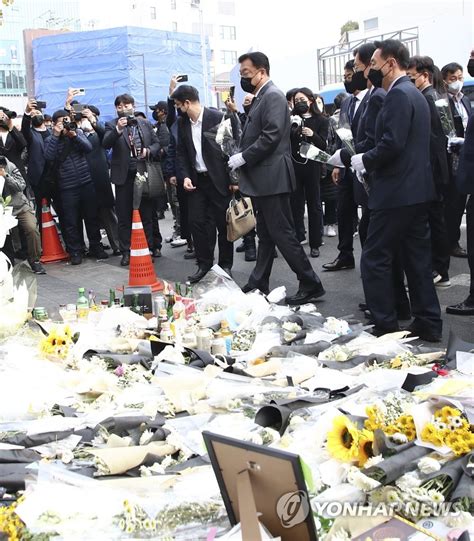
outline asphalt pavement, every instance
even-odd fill
[[[72,266],[66,262],[45,264],[47,274],[37,276],[38,293],[37,306],[45,306],[53,317],[57,317],[59,304],[76,303],[78,287],[94,290],[97,302],[103,299],[109,299],[109,288],[119,288],[128,283],[128,268],[120,267],[120,257],[110,256],[108,260],[100,261],[86,258],[80,266]],[[319,275],[326,290],[326,295],[318,301],[317,308],[325,316],[333,316],[337,317],[353,315],[364,320],[363,314],[358,308],[358,304],[364,300],[359,266],[360,252],[360,243],[357,235],[354,239],[354,250],[356,261],[356,269],[333,272],[322,271],[322,264],[336,259],[338,238],[323,237],[324,245],[320,248],[321,256],[310,260]],[[451,287],[444,289],[437,289],[440,301],[444,323],[443,334],[443,345],[446,345],[450,329],[463,340],[474,341],[474,316],[466,317],[448,315],[445,311],[446,306],[460,302],[467,297],[469,289],[469,271],[467,259],[452,258],[450,271]],[[161,258],[154,259],[154,266],[157,274],[160,278],[175,282],[185,282],[188,275],[193,274],[196,268],[194,260],[183,260],[186,247],[173,248],[168,244],[164,243]],[[296,292],[298,285],[296,278],[280,254],[274,261],[270,288],[285,285],[288,295]],[[234,253],[233,279],[241,286],[245,284],[255,263],[245,262],[243,253]],[[172,227],[171,212],[167,212],[165,220],[159,222],[163,237],[170,236]],[[462,225],[461,245],[466,246],[465,225]],[[309,248],[306,244],[305,249],[309,254]]]

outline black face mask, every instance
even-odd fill
[[[39,127],[43,124],[44,120],[44,119],[43,115],[36,115],[32,117],[31,122],[34,128],[35,127]]]
[[[253,85],[251,81],[252,81],[253,77],[241,77],[241,79],[240,84],[243,91],[248,93],[252,93],[256,90],[256,85]]]
[[[467,70],[471,77],[474,77],[474,59],[472,58],[470,58],[468,62],[467,69]]]
[[[351,83],[352,82],[355,87],[356,90],[362,91],[366,89],[367,87],[367,80],[364,75],[364,71],[358,71],[353,74]]]
[[[347,93],[352,94],[357,90],[353,77],[350,81],[344,81],[344,86]]]
[[[368,79],[371,81],[372,85],[376,88],[381,88],[384,76],[383,75],[381,69],[373,69],[372,67],[369,71],[368,75]]]
[[[8,130],[9,128],[7,124],[7,123],[2,120],[1,122],[0,120],[0,128],[5,129],[3,130]]]
[[[297,115],[303,115],[309,112],[309,107],[307,103],[303,101],[299,101],[301,102],[296,103],[293,109],[292,114]]]
[[[417,78],[410,78],[410,80],[416,87],[416,82]]]
[[[158,122],[159,121],[158,112],[159,111],[154,110],[152,114],[152,118],[156,121]]]

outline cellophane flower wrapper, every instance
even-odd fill
[[[449,103],[449,97],[446,95],[439,97],[434,103],[441,122],[442,127],[443,131],[447,138],[455,137],[456,133],[454,121]]]
[[[336,133],[340,139],[344,147],[349,153],[352,156],[356,154],[355,144],[352,131],[349,125],[342,124],[340,123],[338,128],[336,129]]]
[[[321,163],[327,163],[332,156],[312,144],[307,142],[303,142],[300,146],[299,151],[301,157],[314,161]]]
[[[233,113],[223,117],[220,123],[210,130],[204,133],[204,135],[207,139],[216,144],[225,157],[229,157],[240,152],[240,143],[242,130],[240,120],[237,114]],[[238,183],[240,176],[240,172],[238,168],[233,171],[229,171],[229,175],[232,181]]]

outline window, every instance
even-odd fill
[[[152,20],[156,20],[157,16],[157,11],[155,6],[151,6],[150,9],[150,17]]]
[[[177,32],[178,30],[178,23],[176,22],[172,22],[172,30],[173,32]]]
[[[236,30],[235,26],[227,26],[223,25],[221,26],[220,27],[220,37],[221,39],[230,40],[236,40]]]
[[[378,17],[373,18],[369,19],[368,19],[364,21],[364,31],[366,31],[373,30],[378,28]]]
[[[170,0],[171,8],[172,10],[176,10],[176,0]]]
[[[213,25],[211,24],[205,24],[204,27],[204,34],[209,37],[213,37]],[[200,35],[201,31],[201,25],[198,23],[193,23],[192,26],[192,33]]]
[[[237,63],[237,52],[235,51],[222,50],[221,53],[221,63],[225,65],[233,65]]]
[[[235,15],[235,5],[233,1],[223,1],[219,0],[218,5],[218,14],[221,15]]]

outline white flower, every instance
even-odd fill
[[[365,463],[363,467],[365,469],[367,469],[371,467],[376,465],[384,460],[383,456],[380,454],[378,455],[377,455],[368,459]]]
[[[139,441],[139,445],[146,445],[151,439],[153,435],[153,432],[150,430],[145,430],[142,434]]]
[[[421,483],[420,479],[412,472],[409,472],[400,477],[395,483],[397,487],[404,491],[418,487]]]
[[[306,423],[305,422],[304,418],[300,416],[296,415],[290,418],[290,426],[294,426],[302,424]]]
[[[420,502],[424,502],[429,503],[431,502],[431,499],[429,495],[427,490],[425,488],[417,487],[415,488],[411,488],[410,491],[410,495],[415,499]]]
[[[67,464],[71,463],[74,458],[74,453],[70,450],[64,450],[61,455],[61,461],[65,464]]]
[[[259,445],[263,445],[263,440],[262,436],[258,433],[255,432],[250,434],[249,441],[255,444]]]
[[[349,471],[347,476],[348,482],[357,488],[365,492],[368,492],[380,486],[380,483],[377,481],[372,479],[361,472],[358,468],[353,466]]]
[[[392,488],[388,490],[387,490],[384,496],[385,496],[385,501],[388,503],[397,503],[401,501],[401,499],[398,491],[396,488]]]
[[[408,441],[408,439],[406,435],[402,433],[396,433],[392,435],[391,438],[394,442],[400,444],[407,443]]]
[[[350,541],[351,537],[350,536],[346,530],[342,528],[339,528],[339,529],[332,533],[328,534],[327,538],[326,536],[326,541]]]
[[[447,515],[444,520],[445,524],[449,527],[454,528],[470,527],[472,522],[472,516],[469,512],[461,511],[454,514]]]
[[[347,334],[351,331],[347,321],[338,319],[333,317],[328,317],[324,323],[323,328],[326,332],[339,335],[339,336]]]
[[[421,473],[425,474],[429,474],[440,470],[441,468],[441,464],[436,459],[429,457],[424,457],[418,462],[417,466]]]
[[[429,489],[428,494],[431,499],[433,503],[438,504],[443,503],[445,499],[442,493],[436,490],[430,490]]]

